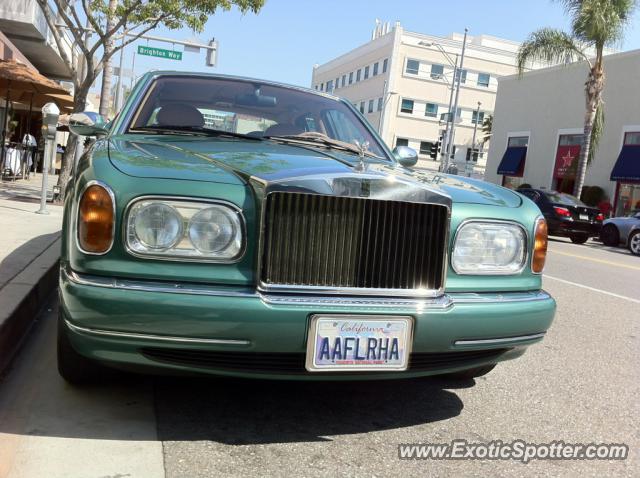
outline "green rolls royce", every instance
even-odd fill
[[[542,340],[553,319],[556,302],[540,287],[547,246],[547,226],[538,208],[525,196],[478,180],[415,169],[417,154],[409,147],[388,148],[367,121],[349,102],[321,92],[255,79],[191,73],[149,72],[138,82],[122,111],[109,126],[89,114],[74,114],[69,125],[74,133],[97,138],[74,165],[72,179],[65,192],[58,334],[58,369],[67,382],[80,383],[96,377],[104,366],[142,372],[197,373],[280,379],[327,380],[389,379],[445,374],[471,378],[488,372],[499,362],[521,356],[527,347]]]

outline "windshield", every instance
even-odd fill
[[[387,157],[379,143],[369,132],[358,116],[343,102],[320,95],[294,89],[245,80],[175,76],[158,78],[151,86],[146,98],[140,105],[129,128],[129,132],[157,130],[200,130],[217,131],[257,138],[289,138],[300,135],[307,143],[317,143],[319,147],[340,147],[340,142],[351,145],[368,143],[368,152],[379,157]],[[322,141],[321,137],[338,142]]]
[[[551,202],[556,203],[573,206],[588,207],[584,203],[575,197],[566,193],[552,192],[545,193]]]

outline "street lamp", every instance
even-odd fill
[[[476,115],[473,133],[471,147],[471,152],[470,159],[472,162],[473,157],[476,153],[476,139],[477,129],[479,121],[479,116],[481,103],[479,100],[477,103]],[[470,177],[469,160],[466,168],[467,176]]]

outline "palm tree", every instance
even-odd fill
[[[492,132],[493,115],[491,114],[485,117],[483,121],[482,126],[481,128],[484,135],[482,141],[483,145],[484,144],[490,139]]]
[[[578,60],[583,60],[589,69],[585,85],[585,103],[586,107],[582,142],[574,187],[574,196],[580,197],[584,182],[587,164],[591,159],[597,147],[604,123],[602,96],[605,83],[605,75],[603,61],[604,48],[622,40],[625,28],[636,7],[636,0],[556,0],[562,3],[571,21],[571,33],[549,28],[544,28],[531,33],[529,37],[521,46],[518,52],[517,63],[518,70],[521,76],[529,62],[540,61],[551,63],[567,63]]]

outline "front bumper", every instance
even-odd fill
[[[465,293],[450,294],[433,299],[404,299],[263,295],[250,288],[230,288],[122,280],[77,274],[63,266],[60,281],[62,319],[74,348],[84,356],[116,366],[131,369],[161,368],[167,371],[209,373],[250,377],[322,379],[402,378],[438,374],[519,357],[528,345],[540,341],[553,320],[556,302],[544,291],[475,294]],[[414,317],[414,335],[410,367],[406,372],[310,373],[303,368],[310,315],[324,314],[408,315]]]

